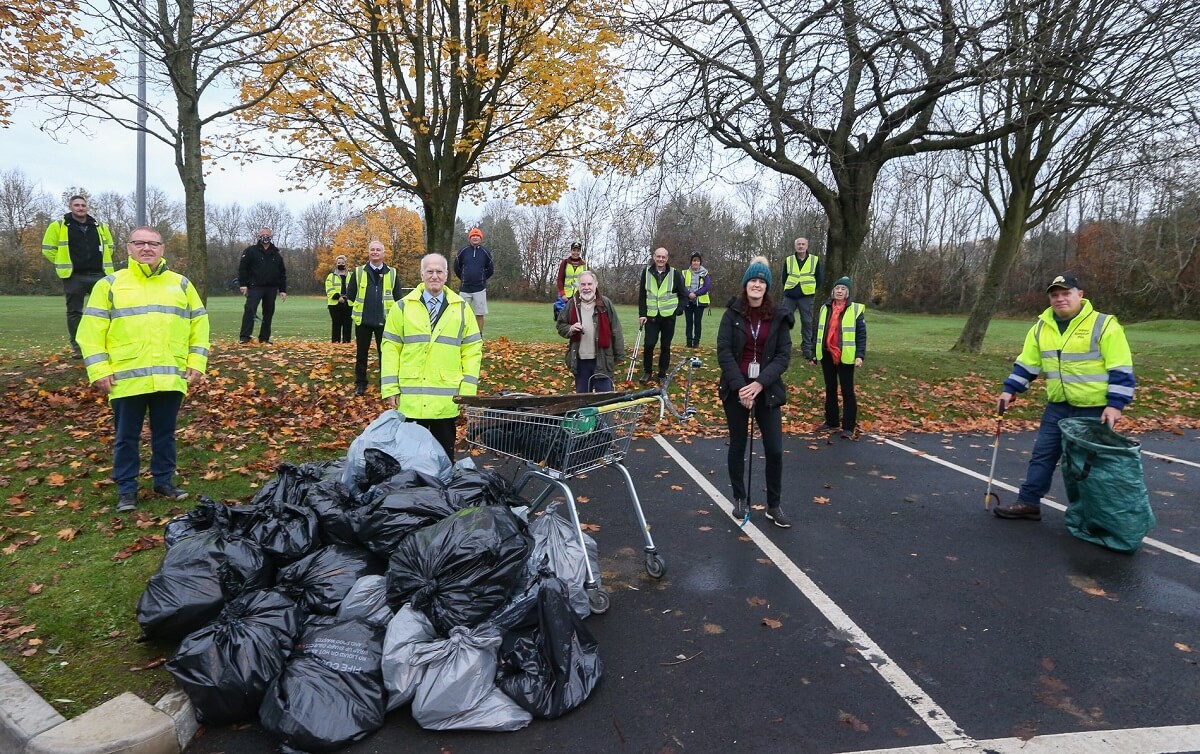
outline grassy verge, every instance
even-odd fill
[[[151,700],[171,686],[170,676],[159,666],[173,646],[139,642],[133,607],[162,557],[161,525],[174,514],[190,508],[200,493],[223,500],[246,500],[283,463],[339,457],[356,434],[383,409],[376,395],[352,400],[353,345],[328,343],[328,316],[321,298],[293,298],[278,308],[273,346],[237,345],[241,299],[216,297],[211,301],[214,347],[209,380],[187,399],[179,433],[180,481],[193,497],[184,504],[148,498],[135,516],[115,516],[111,468],[111,419],[107,404],[87,388],[80,364],[67,358],[61,298],[0,298],[0,383],[9,399],[0,415],[0,483],[5,501],[0,533],[0,656],[69,718],[127,689]],[[868,360],[858,379],[864,426],[884,432],[987,429],[992,420],[991,405],[1030,322],[995,321],[981,355],[949,354],[963,318],[870,313]],[[1197,427],[1200,410],[1200,323],[1152,322],[1129,327],[1140,387],[1127,430]],[[483,391],[565,392],[571,383],[562,362],[563,343],[554,332],[548,304],[493,302],[486,328]],[[720,434],[724,425],[715,390],[717,372],[713,347],[720,311],[709,310],[694,396],[701,420],[686,432]],[[822,388],[818,368],[796,361],[789,370],[790,402],[785,415],[789,431],[803,434],[820,420]],[[1040,410],[1040,389],[1013,410],[1014,423],[1030,426]],[[619,310],[632,348],[636,320],[632,307]]]

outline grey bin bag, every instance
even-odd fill
[[[1061,468],[1069,502],[1065,517],[1067,528],[1073,536],[1118,552],[1132,553],[1139,548],[1144,537],[1157,525],[1144,481],[1140,443],[1118,433],[1098,419],[1079,417],[1059,421],[1063,450]]]
[[[587,575],[584,557],[574,525],[566,517],[556,514],[561,505],[558,501],[549,505],[541,516],[536,517],[529,525],[529,532],[533,536],[534,542],[530,559],[530,571],[536,573],[538,565],[546,556],[552,573],[565,582],[569,590],[571,607],[580,618],[587,618],[591,613],[590,604],[584,586]],[[587,555],[598,588],[600,581],[597,543],[589,534],[582,533]]]
[[[452,475],[452,465],[443,448],[426,428],[414,423],[406,422],[403,414],[393,408],[379,416],[350,444],[342,477],[343,484],[352,491],[365,489],[367,481],[366,472],[366,449],[373,449],[383,452],[399,463],[401,470],[415,470],[440,478],[443,483],[449,483]]]
[[[376,623],[389,622],[394,615],[387,603],[386,576],[380,575],[367,575],[358,578],[342,600],[337,612],[338,618],[363,618]]]
[[[392,711],[411,701],[426,670],[426,665],[414,666],[412,657],[419,647],[437,638],[437,633],[430,621],[421,611],[415,609],[409,604],[405,604],[396,613],[389,623],[384,637],[382,663],[383,678],[388,695],[387,710]]]
[[[533,717],[496,687],[497,658],[502,636],[495,627],[484,625],[475,628],[453,627],[448,638],[417,645],[412,660],[414,667],[424,667],[425,671],[414,696],[412,710],[414,718],[422,728],[437,730],[511,731],[526,727]]]

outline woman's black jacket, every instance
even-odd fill
[[[764,353],[759,357],[760,373],[756,381],[763,385],[766,405],[772,407],[786,404],[787,390],[782,378],[789,365],[792,348],[791,329],[794,323],[794,315],[783,306],[776,306],[764,348]],[[747,340],[746,317],[740,309],[740,299],[736,297],[729,302],[723,315],[717,337],[717,353],[721,374],[719,386],[719,396],[722,401],[735,399],[737,392],[749,382],[740,370],[740,359]]]

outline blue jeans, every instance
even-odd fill
[[[688,347],[698,346],[702,336],[703,319],[706,307],[704,305],[689,303],[684,306],[685,330],[686,339]]]
[[[1025,481],[1020,488],[1018,495],[1018,502],[1039,506],[1041,498],[1048,492],[1052,484],[1054,472],[1062,454],[1061,432],[1058,422],[1065,418],[1084,417],[1100,418],[1105,407],[1076,407],[1064,402],[1057,403],[1051,402],[1046,405],[1041,419]]]
[[[111,401],[114,418],[115,434],[112,477],[120,494],[137,493],[137,478],[140,471],[140,437],[147,411],[150,417],[151,443],[152,454],[150,466],[155,485],[168,485],[173,483],[176,466],[176,449],[175,434],[178,413],[183,399],[183,393],[176,391],[161,391],[118,398]]]
[[[577,359],[577,371],[575,377],[575,393],[608,392],[614,389],[612,379],[607,375],[597,375],[595,371],[596,359]]]

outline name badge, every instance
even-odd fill
[[[748,367],[747,377],[752,380],[758,378],[760,371],[760,364],[756,361],[751,361]]]

